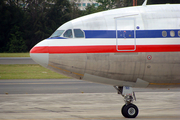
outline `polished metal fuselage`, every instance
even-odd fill
[[[86,75],[98,76],[104,78],[111,80],[112,80],[118,81],[117,82],[111,83],[107,82],[106,80],[98,81],[98,77],[96,80],[91,80],[91,81],[114,85],[122,86],[122,84],[118,82],[119,81],[134,83],[136,83],[137,79],[140,79],[149,83],[146,87],[179,87],[180,79],[180,53],[178,52],[154,52],[156,53],[150,52],[140,52],[138,53],[95,53],[97,54],[92,53],[86,54],[87,53],[77,54],[49,54],[49,63],[48,68],[53,70],[59,73],[67,75],[74,78],[81,79],[85,80]],[[134,84],[130,84],[130,85],[135,86]],[[149,59],[148,56],[152,56]]]

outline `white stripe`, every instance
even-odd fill
[[[49,39],[42,41],[35,46],[48,46],[46,45],[53,46],[86,46],[103,45],[116,45],[116,39],[103,38],[99,39],[98,38],[94,39],[95,38],[91,39]],[[136,40],[136,45],[180,45],[180,38],[139,38],[137,39]],[[118,42],[119,45],[134,45],[134,40],[132,39],[119,39]]]

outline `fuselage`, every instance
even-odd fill
[[[74,78],[116,86],[145,87],[155,87],[159,88],[172,87],[180,87],[180,13],[180,4],[172,5],[166,4],[168,5],[159,5],[143,6],[123,8],[110,10],[89,15],[72,20],[59,27],[51,37],[42,41],[33,47],[30,52],[31,57],[38,63],[43,66],[54,71]]]

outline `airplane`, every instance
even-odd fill
[[[33,47],[30,52],[30,55],[33,60],[42,66],[58,73],[78,79],[83,80],[105,84],[112,85],[117,91],[117,92],[123,96],[125,103],[121,110],[122,115],[126,118],[133,118],[137,117],[139,111],[137,106],[132,103],[136,98],[133,88],[180,88],[180,11],[180,4],[147,5],[147,0],[145,0],[142,6],[136,6],[109,10],[88,15],[69,21],[61,26],[48,38],[40,42]]]

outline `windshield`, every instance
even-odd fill
[[[56,30],[50,37],[50,38],[53,37],[60,37],[64,31],[65,30]]]
[[[72,30],[70,29],[68,29],[64,34],[63,36],[68,38],[72,38],[73,37]]]

